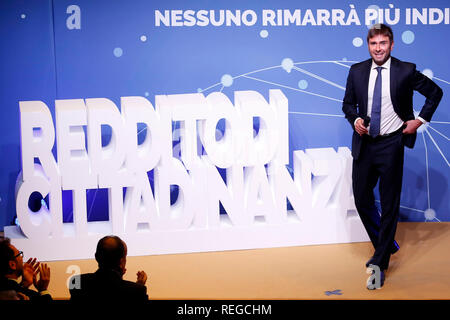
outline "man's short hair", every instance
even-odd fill
[[[126,251],[124,242],[120,238],[116,236],[106,236],[98,241],[95,256],[96,260],[100,269],[116,269],[120,266],[120,262],[122,258],[126,256]]]
[[[0,240],[0,276],[2,277],[10,273],[10,269],[9,262],[10,261],[14,259],[14,252],[12,248],[11,247],[10,239],[5,237],[1,237]]]
[[[367,37],[367,42],[369,42],[369,39],[375,37],[373,36],[381,35],[389,37],[391,43],[393,42],[394,38],[392,29],[388,26],[384,24],[375,24],[369,29]]]

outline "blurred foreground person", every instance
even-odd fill
[[[15,246],[13,246],[8,238],[0,238],[0,300],[20,300],[49,301],[53,299],[47,290],[50,280],[50,268],[45,264],[37,262],[36,258],[31,258],[25,263],[23,263],[23,252],[18,250]],[[30,289],[32,283],[37,291]]]

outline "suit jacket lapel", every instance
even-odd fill
[[[362,116],[366,116],[367,115],[368,105],[368,90],[369,80],[372,62],[372,59],[369,59],[363,69],[362,76],[363,90],[362,95],[363,99],[362,110],[360,110]]]
[[[394,107],[394,110],[396,110],[397,103],[396,102],[397,83],[397,79],[396,75],[398,74],[398,62],[396,58],[392,57],[391,56],[390,75],[390,90],[391,100]]]

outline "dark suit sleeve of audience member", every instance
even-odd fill
[[[347,79],[345,95],[343,101],[343,105],[342,110],[345,114],[345,118],[348,120],[354,130],[354,124],[355,120],[359,117],[357,107],[357,105],[355,93],[353,87],[353,76],[352,78],[353,71],[353,67],[352,67],[349,72]]]
[[[123,280],[122,285],[122,287],[123,297],[128,300],[140,301],[144,301],[148,300],[147,289],[148,288],[144,285],[139,284],[129,281]]]
[[[37,295],[34,299],[36,301],[52,301],[53,299],[51,295],[50,294],[46,294],[42,295],[38,293],[38,297]]]
[[[35,291],[28,289],[23,288],[22,290],[15,290],[18,292],[22,293],[30,298],[31,301],[51,301],[53,300],[51,295],[50,294],[46,294],[42,295],[36,291]]]
[[[140,288],[141,292],[141,295],[140,293],[141,298],[138,300],[147,301],[149,298],[147,292],[147,287],[144,285],[140,285],[141,289]]]
[[[36,291],[26,288],[23,287],[14,281],[12,280],[8,280],[4,281],[1,281],[1,290],[12,290],[16,292],[16,293],[20,293],[26,296],[32,301],[49,301],[53,300],[51,295],[50,294],[46,294],[42,295]]]
[[[425,120],[430,122],[433,115],[443,95],[443,91],[436,83],[420,72],[415,69],[412,76],[412,85],[413,89],[417,91],[427,98],[420,112],[419,116]]]

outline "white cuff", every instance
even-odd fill
[[[359,117],[354,121],[354,126],[356,126],[356,122],[360,119],[361,119],[363,118]]]
[[[423,124],[427,124],[427,121],[422,118],[419,116],[416,118],[421,121]]]

